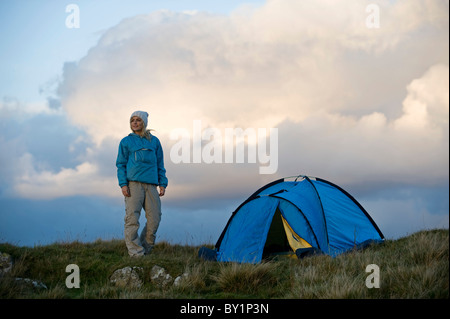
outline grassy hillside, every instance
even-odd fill
[[[197,257],[198,247],[172,245],[163,242],[156,245],[151,255],[138,259],[129,258],[123,240],[99,241],[91,243],[59,243],[31,248],[14,246],[9,244],[0,244],[0,252],[11,254],[14,260],[14,268],[0,278],[0,299],[13,298],[153,298],[365,298],[449,298],[449,230],[430,230],[416,233],[397,240],[389,240],[380,245],[372,246],[363,251],[355,251],[333,258],[326,256],[309,257],[301,260],[291,259],[282,259],[267,261],[257,265],[245,264],[206,262]],[[143,268],[144,285],[139,288],[118,288],[108,281],[114,270],[127,266],[137,266]],[[162,288],[152,283],[150,279],[150,270],[155,264],[164,267],[173,278],[187,272],[191,274],[177,286],[172,285]],[[65,282],[68,275],[65,270],[68,264],[78,264],[80,271],[80,288],[67,288]],[[366,272],[366,265],[375,264],[379,267],[379,278],[380,288],[367,288],[366,280],[373,272]],[[32,288],[17,282],[16,277],[38,280],[46,285],[47,289]]]

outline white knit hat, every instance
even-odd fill
[[[144,123],[144,128],[146,128],[148,123],[148,113],[143,111],[137,111],[133,112],[130,118],[130,121],[132,117],[137,116],[142,119],[142,120]]]

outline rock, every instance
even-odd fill
[[[142,286],[143,282],[138,274],[143,272],[143,268],[139,267],[129,267],[129,266],[124,268],[116,270],[110,278],[110,282],[116,286],[120,287],[135,288],[139,288]]]
[[[47,289],[49,288],[42,282],[37,280],[35,280],[28,278],[13,278],[17,284],[17,285],[28,288]],[[0,252],[0,277],[11,271],[13,267],[13,263],[12,258],[8,253],[4,253]]]
[[[0,275],[2,275],[11,271],[13,265],[12,258],[9,254],[0,252]]]
[[[155,265],[151,270],[151,281],[157,285],[161,287],[164,287],[172,283],[173,279],[171,275],[167,273],[165,269],[159,266]]]
[[[39,281],[30,279],[28,278],[15,278],[16,282],[17,282],[24,285],[24,286],[28,286],[40,289],[48,289],[46,285],[43,283]]]
[[[176,286],[176,287],[180,285],[183,279],[187,279],[189,277],[189,273],[183,273],[183,274],[175,278],[174,282],[174,286]]]

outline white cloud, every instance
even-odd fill
[[[15,177],[14,188],[15,193],[21,197],[33,199],[52,199],[61,197],[82,195],[87,196],[111,196],[117,189],[115,181],[112,177],[108,178],[99,178],[99,169],[96,164],[85,162],[73,168],[62,168],[56,173],[45,170],[37,170],[33,162],[33,155],[26,153],[18,159],[18,165],[21,169],[21,174]]]
[[[310,116],[307,120],[293,123],[285,123],[280,126],[281,135],[288,139],[281,144],[280,162],[281,172],[287,174],[290,168],[297,166],[304,170],[304,173],[338,180],[346,184],[370,183],[384,181],[399,183],[420,183],[427,179],[429,184],[439,184],[448,179],[449,172],[448,119],[449,115],[448,82],[449,70],[448,66],[439,64],[431,67],[420,77],[411,81],[407,88],[408,93],[403,102],[402,112],[398,118],[390,120],[382,113],[376,112],[359,117],[325,112]]]
[[[61,114],[60,110],[50,108],[46,102],[31,102],[25,103],[21,101],[15,97],[5,96],[0,103],[0,121],[6,121],[12,118],[23,122],[25,120],[37,115],[42,114]]]
[[[432,51],[422,44],[428,44],[429,34],[423,30],[432,29],[432,39],[442,41],[447,33],[443,30],[449,18],[441,13],[446,4],[438,1],[410,1],[406,4],[381,2],[382,28],[375,30],[365,27],[366,10],[361,1],[349,1],[345,4],[324,0],[311,3],[299,1],[274,0],[259,8],[244,12],[238,11],[228,17],[202,13],[186,14],[164,11],[129,18],[107,31],[96,46],[75,66],[67,67],[60,90],[63,106],[74,123],[85,128],[98,143],[107,136],[119,137],[128,131],[127,118],[135,108],[146,108],[150,113],[150,124],[164,134],[177,127],[190,127],[193,119],[200,119],[215,127],[234,125],[244,127],[274,126],[287,118],[297,121],[302,120],[318,109],[333,112],[383,112],[379,104],[384,102],[383,108],[393,108],[392,92],[386,92],[391,81],[398,93],[414,77],[432,65],[445,49]],[[100,116],[105,126],[97,123]],[[394,63],[398,69],[388,69]],[[391,72],[401,73],[393,77]],[[354,65],[360,66],[355,72]],[[405,53],[409,56],[403,61]],[[401,76],[403,83],[397,81]]]
[[[432,66],[422,77],[414,80],[407,86],[408,94],[403,103],[403,109],[404,115],[396,121],[395,125],[397,129],[422,129],[426,128],[431,129],[440,128],[448,124],[449,112],[449,66],[441,64]]]

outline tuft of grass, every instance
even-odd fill
[[[226,294],[241,294],[245,295],[260,294],[264,295],[271,290],[270,288],[277,285],[278,277],[276,269],[277,265],[271,262],[264,262],[256,265],[250,264],[239,264],[235,263],[227,264],[220,264],[219,274],[212,276],[217,283],[220,289]]]
[[[62,242],[44,246],[20,247],[5,243],[0,244],[0,251],[10,254],[14,260],[14,267],[10,272],[0,277],[0,299],[29,298],[51,299],[74,298],[101,299],[168,298],[285,298],[368,299],[411,298],[434,299],[449,298],[449,230],[429,230],[418,232],[397,240],[386,240],[383,244],[371,246],[361,251],[352,251],[333,258],[323,255],[310,257],[300,260],[287,258],[265,261],[259,264],[218,263],[201,260],[197,256],[199,247],[175,245],[165,242],[158,243],[150,255],[139,259],[129,257],[123,240],[97,241],[91,243],[71,242]],[[127,266],[141,266],[144,285],[137,289],[115,287],[108,280],[115,270]],[[164,267],[173,278],[187,273],[178,286],[160,287],[151,283],[150,271],[155,264]],[[65,281],[68,274],[65,270],[68,264],[77,264],[80,269],[80,288],[66,288]],[[366,280],[370,273],[366,272],[366,267],[372,264],[378,265],[380,288],[367,288]],[[49,289],[39,289],[24,285],[14,278],[29,278],[43,282]]]

